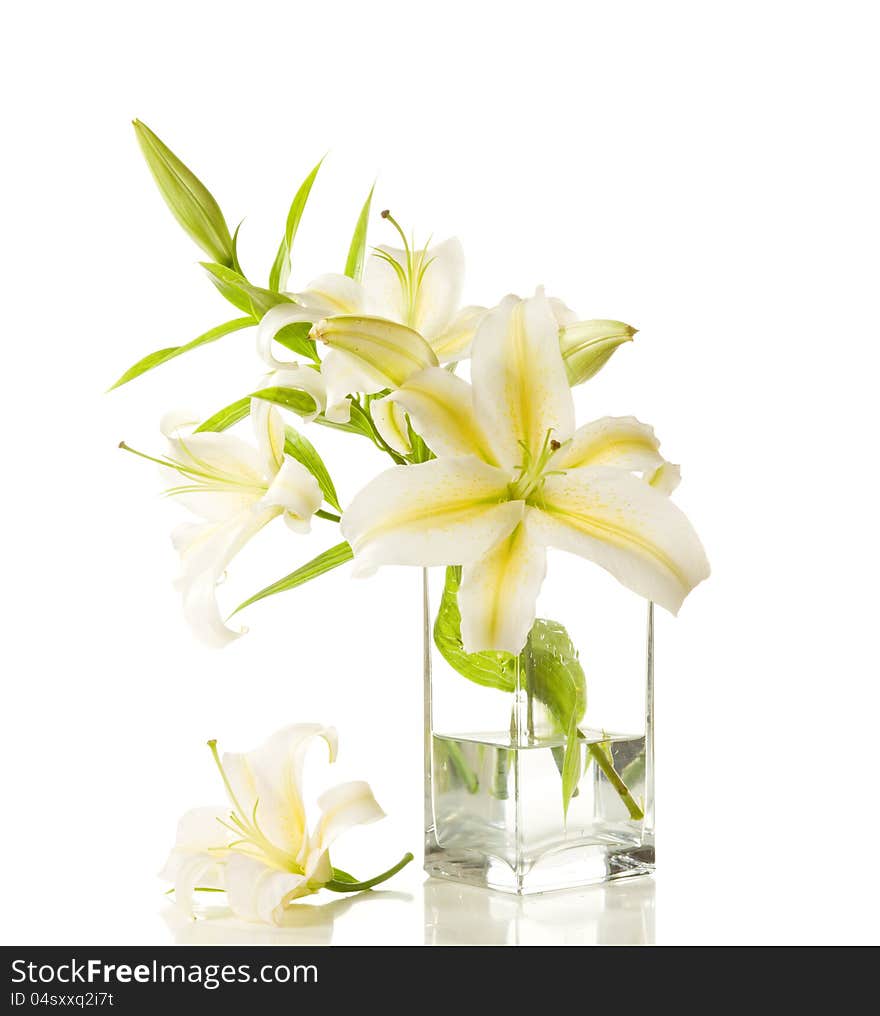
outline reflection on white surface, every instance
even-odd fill
[[[353,908],[377,899],[413,902],[413,897],[407,893],[384,891],[372,891],[339,898],[330,902],[293,904],[285,911],[285,923],[283,927],[273,927],[244,921],[234,916],[226,905],[206,905],[196,908],[197,920],[188,919],[174,906],[167,907],[161,914],[177,945],[331,945],[335,922]]]
[[[424,886],[425,945],[654,945],[655,882],[652,878],[635,878],[607,884],[541,895],[519,897],[438,879],[429,879]]]

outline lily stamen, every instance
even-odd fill
[[[536,496],[543,485],[547,477],[564,472],[559,470],[549,471],[545,469],[552,458],[566,443],[551,438],[552,428],[547,431],[537,456],[533,457],[529,448],[525,441],[518,442],[523,449],[524,455],[523,463],[516,467],[517,477],[510,489],[511,499],[528,501]]]

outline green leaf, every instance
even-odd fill
[[[562,772],[563,813],[566,817],[572,796],[576,793],[581,774],[581,759],[578,722],[574,714],[572,714],[566,736],[566,742]]]
[[[345,265],[344,274],[358,282],[362,280],[366,249],[366,243],[370,209],[375,186],[374,184],[369,193],[360,213],[351,242]]]
[[[299,586],[327,572],[340,566],[353,558],[353,553],[350,546],[346,541],[329,549],[298,569],[255,594],[238,606],[231,616],[248,606],[267,597]]]
[[[141,359],[122,374],[109,390],[119,387],[146,372],[170,360],[191,350],[215,341],[230,333],[252,326],[257,323],[251,316],[232,320],[211,329],[190,342],[183,345],[164,348],[156,351]]]
[[[200,431],[222,431],[236,424],[249,415],[251,398],[262,398],[288,409],[302,416],[310,415],[315,409],[314,400],[305,393],[295,389],[272,387],[255,392],[219,410],[197,428]],[[372,434],[364,420],[362,410],[360,416],[354,411],[351,423],[342,424],[327,420],[319,415],[314,421],[327,427],[372,438]],[[353,405],[353,410],[359,408]]]
[[[314,399],[306,393],[297,389],[273,386],[258,390],[250,394],[250,398],[258,398],[280,406],[289,410],[301,416],[307,416],[315,412],[316,406]]]
[[[447,567],[445,585],[433,631],[434,641],[443,658],[461,675],[477,684],[507,692],[515,691],[515,672],[516,658],[509,653],[489,651],[469,654],[464,649],[461,634],[461,617],[457,596],[462,570],[458,567]]]
[[[269,309],[281,303],[291,303],[289,297],[255,286],[233,269],[217,263],[201,262],[202,267],[207,271],[211,280],[220,293],[232,304],[250,313],[259,321]]]
[[[417,464],[423,463],[436,457],[427,445],[423,438],[414,429],[410,419],[407,415],[407,422],[408,434],[411,446],[411,452],[407,457],[412,463]]]
[[[376,431],[369,413],[363,409],[363,407],[356,402],[352,402],[351,405],[349,425],[356,432],[362,434],[374,441],[376,440]]]
[[[538,618],[530,631],[521,658],[527,688],[544,705],[566,736],[566,741],[562,769],[563,810],[566,814],[581,775],[580,748],[578,725],[584,716],[587,698],[585,676],[575,647],[566,629],[557,622]]]
[[[531,629],[521,657],[526,682],[536,698],[544,704],[562,731],[568,731],[571,716],[575,714],[576,722],[580,722],[586,710],[586,679],[575,647],[566,629],[559,622],[538,618]]]
[[[244,220],[241,220],[236,227],[232,237],[232,263],[231,267],[240,275],[244,276],[238,257],[238,238],[240,230]]]
[[[250,397],[244,397],[218,411],[206,420],[197,428],[195,432],[218,432],[226,430],[250,415]]]
[[[270,272],[269,285],[270,290],[277,293],[286,286],[290,271],[290,255],[295,237],[314,181],[323,161],[323,157],[302,183],[295,196],[289,210],[286,223],[285,234],[280,245]]]
[[[307,438],[293,428],[288,426],[285,430],[285,452],[301,463],[315,478],[319,485],[324,496],[325,501],[338,511],[342,510],[339,503],[337,493],[331,477],[325,465],[318,452]]]
[[[308,337],[311,329],[311,322],[294,322],[283,327],[274,335],[274,340],[296,354],[305,356],[311,359],[316,363],[320,363],[320,357],[317,350],[315,341]]]
[[[179,223],[197,245],[215,261],[227,267],[234,264],[234,248],[227,224],[215,199],[201,182],[147,126],[135,119],[133,124],[140,147],[152,175],[167,205]]]

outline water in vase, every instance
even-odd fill
[[[428,837],[426,861],[433,875],[450,875],[480,884],[525,893],[546,891],[571,882],[570,866],[577,864],[579,884],[645,872],[653,862],[653,838],[645,803],[650,800],[645,738],[584,729],[580,741],[580,781],[564,817],[561,774],[566,741],[562,736],[537,737],[524,745],[513,745],[509,732],[432,736],[430,807],[433,813]]]

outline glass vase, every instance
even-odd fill
[[[568,557],[554,562],[538,601],[537,618],[524,651],[517,657],[492,653],[469,658],[455,638],[458,570],[432,569],[423,573],[425,708],[425,869],[429,875],[522,895],[581,886],[650,873],[654,867],[653,738],[653,607],[579,559]],[[586,701],[575,700],[569,688],[584,689]]]

